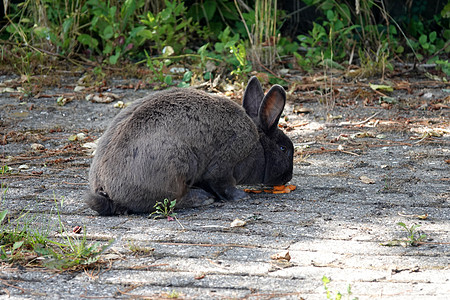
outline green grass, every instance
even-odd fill
[[[0,260],[5,263],[18,264],[29,267],[43,267],[52,269],[67,270],[74,270],[92,265],[100,262],[100,255],[106,251],[113,241],[112,239],[107,243],[96,242],[92,243],[88,241],[85,227],[82,234],[73,233],[65,228],[58,209],[56,214],[58,227],[56,236],[52,236],[52,231],[48,222],[56,216],[51,212],[42,216],[32,216],[29,212],[24,210],[19,213],[12,213],[7,209],[2,208],[4,198],[7,190],[2,183],[2,191],[1,189],[2,200],[0,208]],[[45,228],[41,225],[46,223],[48,224]],[[3,172],[7,168],[2,168]]]

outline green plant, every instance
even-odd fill
[[[387,191],[388,191],[393,188],[392,179],[392,172],[390,172],[384,176],[384,185],[382,189],[378,192]],[[379,100],[379,104],[381,104],[383,102],[389,101],[386,103],[395,103],[393,102],[388,102],[391,100],[389,99],[381,98]],[[392,100],[395,101],[395,100],[396,99]]]
[[[449,76],[450,78],[450,64],[449,60],[436,60],[435,62],[437,66],[438,69],[443,70],[441,71],[447,75],[445,76]]]
[[[432,55],[432,59],[436,60],[438,52],[450,52],[450,47],[446,47],[444,41],[450,38],[449,22],[444,17],[444,9],[441,15],[435,15],[434,19],[425,24],[423,19],[419,19],[425,10],[425,2],[411,7],[400,15],[391,16],[384,5],[383,1],[368,1],[304,0],[305,4],[317,6],[324,16],[317,19],[308,35],[299,35],[298,38],[302,46],[307,52],[295,55],[298,65],[305,69],[309,70],[321,62],[321,52],[326,60],[333,55],[334,59],[339,62],[348,59],[348,63],[359,62],[361,70],[352,75],[363,77],[381,74],[384,76],[385,72],[392,69],[390,60],[401,55],[406,56],[414,55],[415,59],[422,60],[424,55],[428,56]],[[432,25],[440,30],[431,30]],[[407,45],[410,51],[405,50]],[[412,18],[407,17],[412,14]]]
[[[240,19],[233,0],[220,0],[218,1],[208,0],[202,1],[189,1],[190,5],[189,6],[188,15],[192,18],[206,27],[207,37],[216,37],[227,27],[233,27],[234,31],[244,33],[245,29],[241,25],[239,21]]]
[[[244,43],[242,42],[239,34],[231,34],[231,27],[226,27],[224,31],[220,33],[218,37],[218,41],[214,45],[214,52],[206,52],[206,45],[202,47],[202,56],[203,54],[202,61],[206,60],[205,58],[216,60],[221,62],[225,62],[232,70],[231,74],[239,77],[244,75],[248,73],[252,70],[252,66],[247,57],[247,52]],[[210,74],[207,75],[210,77]]]
[[[12,262],[21,264],[43,266],[48,268],[65,269],[71,269],[89,265],[97,262],[100,256],[111,244],[112,240],[106,245],[101,245],[100,241],[89,245],[85,234],[80,238],[75,235],[70,235],[63,225],[60,214],[58,213],[59,231],[60,239],[55,239],[50,237],[50,227],[42,228],[42,216],[38,217],[31,217],[28,212],[22,212],[16,216],[14,220],[8,217],[8,209],[0,211],[0,259],[3,261]],[[51,218],[51,214],[45,217]]]
[[[172,299],[176,299],[180,297],[181,296],[180,292],[175,291],[177,290],[173,290],[169,293],[162,293],[162,296],[166,297],[164,298]]]
[[[334,297],[333,295],[334,293],[333,292],[329,290],[328,285],[331,281],[328,277],[324,275],[322,278],[323,285],[326,292],[327,299],[331,299],[340,300],[342,299],[343,295],[338,291]],[[349,284],[347,288],[347,293],[346,298],[349,299],[352,294],[351,289],[351,285]],[[359,298],[355,297],[352,299],[356,300]]]
[[[405,230],[407,234],[407,239],[406,243],[411,246],[416,246],[421,242],[428,237],[424,234],[421,234],[416,230],[422,225],[418,224],[414,224],[412,225],[408,228],[406,224],[402,222],[398,222],[397,224]]]
[[[0,205],[4,204],[3,203],[3,200],[7,192],[8,188],[4,183],[5,182],[1,181],[0,186]],[[0,167],[0,175],[9,174],[11,171],[11,169],[6,165],[4,165]],[[2,222],[0,220],[0,227]],[[4,216],[3,217],[4,219]]]
[[[230,27],[226,27],[224,31],[221,32],[218,36],[218,41],[214,45],[214,55],[219,58],[223,60],[233,67],[237,67],[241,64],[235,54],[240,55],[237,53],[232,53],[232,49],[236,47],[241,39],[238,33],[232,35]],[[242,59],[246,59],[245,54]]]
[[[171,1],[165,0],[165,4],[166,8],[156,14],[149,12],[143,17],[141,18],[141,22],[146,26],[137,35],[144,38],[147,40],[152,42],[151,48],[156,50],[158,54],[163,54],[163,49],[168,46],[172,47],[172,48],[177,55],[185,48],[188,41],[188,37],[198,30],[198,24],[192,22],[192,18],[186,18],[186,8],[183,1]]]
[[[89,32],[80,34],[77,39],[80,43],[94,50],[98,54],[107,56],[109,64],[116,64],[119,58],[129,51],[141,45],[145,40],[141,34],[146,27],[140,26],[135,27],[132,21],[132,17],[138,7],[143,5],[144,1],[125,0],[118,13],[118,7],[100,0],[88,0],[83,7],[83,11],[89,12],[87,16],[91,21],[85,25],[89,25]]]
[[[167,68],[172,62],[170,59],[166,58],[154,58],[149,55],[148,54],[146,50],[145,52],[146,57],[147,55],[147,67],[150,69],[154,76],[150,78],[151,82],[153,82],[158,81],[165,84],[166,85],[172,85],[173,79],[172,80],[172,75],[166,75],[165,72]]]
[[[34,248],[35,252],[47,258],[43,264],[45,267],[59,269],[68,269],[76,267],[90,265],[97,262],[101,254],[105,252],[113,242],[111,239],[106,245],[102,245],[99,241],[92,244],[88,244],[86,234],[82,235],[81,239],[75,236],[74,237],[67,235],[64,236],[64,241],[60,242],[52,240],[48,240],[48,244],[54,247],[42,247]]]
[[[254,9],[250,9],[247,13],[242,13],[239,5],[235,2],[236,8],[239,13],[242,22],[245,27],[250,46],[248,53],[248,60],[250,60],[255,68],[262,70],[266,68],[272,68],[277,55],[277,45],[279,38],[277,32],[278,10],[277,5],[277,1],[269,0],[256,0],[255,3]]]
[[[296,54],[298,65],[309,68],[308,64],[317,65],[324,59],[332,59],[339,61],[348,55],[351,51],[355,43],[355,34],[362,26],[353,24],[351,17],[351,12],[349,6],[345,3],[338,3],[332,0],[327,1],[311,0],[303,2],[309,5],[316,5],[323,10],[325,17],[321,24],[314,22],[313,28],[308,35],[300,35],[297,37],[302,47],[308,49],[304,57]]]
[[[381,74],[383,78],[386,71],[387,70],[393,71],[393,66],[389,60],[390,54],[389,49],[389,45],[386,43],[378,48],[376,53],[370,53],[361,49],[358,50],[360,61],[360,69],[356,72],[355,77],[367,77],[374,76],[378,74]]]
[[[192,71],[186,71],[183,76],[182,81],[176,86],[181,87],[188,87],[190,86],[190,82],[193,74]]]
[[[155,211],[150,214],[150,216],[154,216],[154,218],[176,218],[176,213],[174,213],[174,209],[176,204],[176,200],[169,201],[167,198],[162,201],[164,202],[159,202],[159,201],[154,205]]]
[[[0,173],[1,175],[6,174],[11,172],[11,169],[6,165],[4,165],[0,167]]]
[[[248,73],[252,70],[252,65],[248,63],[247,57],[247,53],[245,47],[243,43],[240,43],[235,46],[233,44],[230,48],[230,51],[234,56],[239,63],[239,64],[231,73],[232,75],[236,75],[240,78],[244,75]]]
[[[411,7],[411,12],[410,16],[402,16],[398,21],[408,29],[409,37],[407,40],[407,44],[411,49],[416,59],[421,61],[425,58],[431,58],[427,63],[431,63],[438,59],[437,55],[442,51],[446,54],[450,53],[450,43],[448,42],[450,38],[450,4],[445,5],[440,13],[433,16],[433,18],[425,18],[421,17],[427,9],[426,2],[423,2]]]

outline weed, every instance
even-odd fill
[[[248,54],[246,50],[245,44],[242,42],[239,34],[231,35],[231,28],[227,27],[224,31],[220,33],[218,37],[219,41],[214,44],[214,52],[213,56],[217,58],[221,58],[223,60],[234,69],[231,74],[241,78],[252,70],[252,66],[247,58]]]
[[[365,77],[363,78],[374,76],[380,74],[384,77],[386,70],[392,71],[393,67],[389,60],[390,55],[388,45],[386,42],[384,45],[380,45],[376,52],[369,51],[363,51],[362,49],[358,49],[360,61],[360,69],[354,73],[355,77]]]
[[[412,225],[408,228],[406,224],[402,222],[398,222],[397,224],[405,230],[407,234],[407,238],[406,243],[411,246],[416,246],[421,242],[428,237],[424,234],[421,234],[416,230],[422,225],[418,224],[414,224]]]
[[[112,240],[106,245],[101,245],[100,242],[89,244],[85,233],[81,238],[68,232],[64,227],[58,210],[59,234],[61,239],[55,239],[50,237],[50,227],[42,229],[36,224],[42,224],[42,217],[34,217],[30,217],[29,212],[22,212],[16,217],[14,221],[9,217],[8,210],[4,209],[0,213],[0,259],[7,262],[35,266],[41,266],[63,270],[72,269],[90,265],[97,262],[100,256],[111,244]]]
[[[329,290],[328,286],[328,282],[329,284],[331,280],[326,276],[324,275],[322,278],[323,285],[326,292],[327,299],[331,299],[340,300],[342,299],[343,295],[338,291],[335,296],[333,292]],[[350,299],[350,297],[352,294],[351,290],[351,286],[349,283],[347,290],[346,299]],[[353,300],[357,300],[359,298],[355,297],[354,296]]]
[[[392,172],[389,172],[388,174],[384,176],[384,184],[383,188],[378,192],[387,192],[393,188],[392,177]]]
[[[192,71],[186,71],[183,76],[183,78],[181,82],[176,86],[180,87],[189,87],[190,85],[191,79],[193,74]]]
[[[239,64],[236,69],[231,72],[231,75],[236,75],[240,78],[244,75],[248,73],[252,70],[252,66],[248,63],[246,50],[244,44],[242,43],[237,44],[239,45],[234,46],[234,45],[230,47],[230,51],[238,61],[240,63]]]
[[[391,67],[390,60],[400,56],[434,64],[448,76],[449,70],[445,55],[450,52],[449,39],[450,5],[448,4],[431,18],[424,17],[429,8],[427,1],[409,7],[399,16],[391,17],[383,1],[302,0],[306,5],[318,7],[319,13],[309,33],[298,35],[296,40],[280,36],[281,23],[292,15],[279,10],[279,2],[272,0],[240,1],[235,0],[175,1],[164,0],[152,1],[139,0],[135,1],[74,0],[68,1],[45,0],[25,1],[6,1],[7,5],[5,18],[8,23],[0,30],[2,44],[0,56],[16,73],[29,76],[36,72],[42,72],[42,66],[54,63],[56,58],[61,58],[74,64],[81,65],[73,58],[87,56],[99,62],[102,67],[106,64],[116,65],[120,61],[143,61],[147,50],[148,67],[154,74],[154,80],[163,83],[163,87],[174,85],[178,76],[167,73],[167,66],[173,63],[176,55],[182,64],[200,62],[201,70],[192,72],[201,72],[205,80],[212,79],[214,70],[218,70],[222,75],[224,67],[237,77],[246,77],[251,70],[267,71],[278,61],[286,62],[288,68],[292,67],[291,62],[280,55],[294,55],[298,66],[309,72],[322,63],[342,63],[346,60],[349,65],[359,64],[362,68],[351,76],[365,77],[380,74],[384,75]],[[173,54],[168,62],[163,49],[173,49]],[[212,60],[218,62],[215,66],[205,63]],[[202,44],[190,45],[191,41],[197,42],[206,41]],[[180,86],[187,86],[187,81],[183,80]],[[401,28],[407,29],[405,34]]]
[[[170,59],[158,59],[152,58],[145,50],[145,53],[147,57],[147,66],[151,71],[154,74],[153,79],[151,79],[151,83],[155,81],[158,81],[168,86],[172,85],[173,80],[171,75],[167,75],[166,76],[165,71],[170,64],[172,63]]]
[[[432,20],[426,22],[420,17],[427,7],[424,3],[410,8],[412,17],[408,19],[407,14],[398,17],[398,22],[388,13],[383,1],[366,1],[304,0],[307,5],[313,5],[322,10],[323,18],[317,18],[309,35],[301,35],[297,37],[306,53],[294,54],[298,65],[307,71],[321,62],[321,52],[327,60],[333,55],[336,62],[348,58],[348,65],[352,64],[355,58],[360,61],[361,70],[354,75],[364,77],[383,74],[387,71],[393,68],[389,61],[396,55],[410,56],[412,54],[404,52],[406,44],[412,52],[414,58],[420,61],[425,57],[431,57],[428,63],[434,62],[440,58],[436,55],[440,52],[450,53],[450,48],[446,42],[450,36],[450,31],[448,27],[448,6],[442,10],[441,14],[436,14]],[[402,30],[402,26],[408,29],[409,38]],[[376,14],[383,20],[377,20]]]
[[[168,201],[170,200],[166,198],[163,202],[159,202],[159,201],[154,205],[155,211],[150,214],[150,216],[154,216],[155,220],[157,218],[176,218],[176,213],[174,213],[174,209],[176,204],[176,200]]]
[[[421,226],[420,224],[414,224],[409,227],[404,223],[402,222],[398,222],[397,225],[401,227],[407,234],[407,239],[405,240],[393,240],[386,242],[380,244],[383,246],[401,246],[405,247],[410,246],[418,246],[427,236],[424,234],[420,234],[417,229],[417,228]]]
[[[172,47],[175,53],[179,54],[185,47],[188,41],[188,37],[192,35],[199,28],[197,23],[192,22],[192,18],[186,18],[186,13],[187,9],[182,1],[171,1],[165,0],[164,2],[166,8],[156,14],[149,12],[141,18],[141,22],[146,25],[143,29],[139,31],[138,36],[145,38],[145,39],[153,42],[151,48],[156,50],[159,55],[163,54],[163,49],[168,46]]]
[[[0,173],[1,175],[6,174],[11,172],[11,169],[6,165],[4,165],[0,167]]]
[[[450,79],[450,64],[449,60],[436,60],[435,63],[437,64],[437,68],[441,70],[442,70],[443,74],[444,72]]]
[[[4,184],[3,179],[0,184],[0,205],[4,204],[3,203],[4,198],[7,192],[8,188],[6,184]],[[4,165],[0,167],[0,175],[10,174],[11,170],[7,165]],[[0,221],[0,227],[1,225],[2,221],[1,223]]]
[[[173,290],[169,293],[163,293],[163,296],[170,299],[176,299],[180,297],[181,296],[180,292],[178,292],[174,290]]]
[[[267,68],[272,68],[277,54],[277,45],[279,38],[277,34],[277,16],[278,12],[277,5],[277,1],[269,0],[256,0],[254,10],[252,9],[247,13],[242,13],[237,1],[234,1],[242,22],[244,24],[251,48],[249,52],[248,58],[256,68],[261,70]],[[242,43],[238,44],[244,47]]]
[[[146,40],[139,34],[144,30],[145,26],[135,26],[131,21],[138,5],[142,5],[142,1],[124,1],[123,5],[119,8],[116,6],[111,6],[110,3],[98,0],[88,0],[83,7],[83,11],[91,13],[91,21],[85,25],[89,25],[89,32],[80,34],[77,39],[81,44],[93,50],[100,55],[104,55],[108,58],[107,62],[114,65],[125,53],[141,45]]]

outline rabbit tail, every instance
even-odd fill
[[[106,216],[110,216],[115,214],[116,212],[116,206],[112,199],[110,199],[108,194],[103,192],[96,192],[98,193],[89,192],[87,196],[86,202],[90,208],[98,212],[100,214],[98,215]]]

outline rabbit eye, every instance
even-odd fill
[[[287,148],[284,146],[280,146],[280,150],[283,152],[287,152],[286,151]]]

